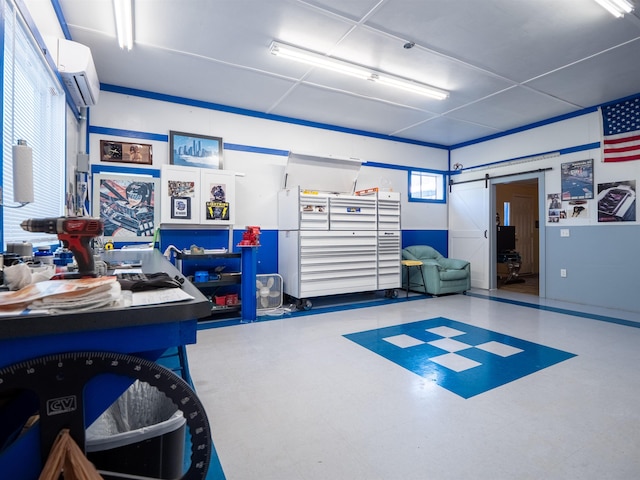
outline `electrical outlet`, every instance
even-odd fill
[[[560,271],[560,275],[562,278],[566,278],[567,276],[567,270],[565,269],[561,269]]]
[[[564,228],[560,230],[560,236],[563,237],[570,237],[570,230],[565,228]]]

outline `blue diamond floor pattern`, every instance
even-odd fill
[[[348,339],[423,377],[434,381],[442,387],[466,399],[483,393],[573,357],[574,354],[445,318],[438,317],[432,319],[343,335]]]

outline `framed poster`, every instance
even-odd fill
[[[221,170],[223,167],[223,143],[222,138],[174,131],[170,131],[169,139],[170,147],[169,158],[170,164],[179,166],[196,167]]]
[[[593,159],[563,163],[561,165],[561,178],[562,200],[570,200],[593,199],[594,193]]]
[[[152,165],[152,146],[145,144],[101,140],[100,143],[100,161],[137,164],[143,164]]]
[[[171,197],[171,219],[180,219],[191,220],[191,197]]]
[[[106,241],[111,240],[115,242],[150,242],[153,238],[156,229],[159,225],[159,207],[156,203],[159,190],[159,179],[145,176],[133,176],[101,174],[95,174],[93,178],[93,216],[101,218],[104,223],[104,237]]]

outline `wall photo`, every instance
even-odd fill
[[[106,162],[128,163],[135,164],[141,164],[152,165],[152,146],[147,144],[134,143],[100,140],[100,160]]]
[[[562,205],[559,193],[553,193],[551,194],[547,194],[548,208],[548,223],[558,223],[561,217]]]
[[[222,138],[218,137],[187,133],[182,132],[170,131],[169,140],[170,146],[169,159],[171,165],[206,168],[219,170],[223,168],[222,160],[223,156],[223,143]]]

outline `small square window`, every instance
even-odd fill
[[[445,175],[441,173],[425,171],[411,170],[409,173],[409,201],[435,202],[440,203],[445,202]]]

